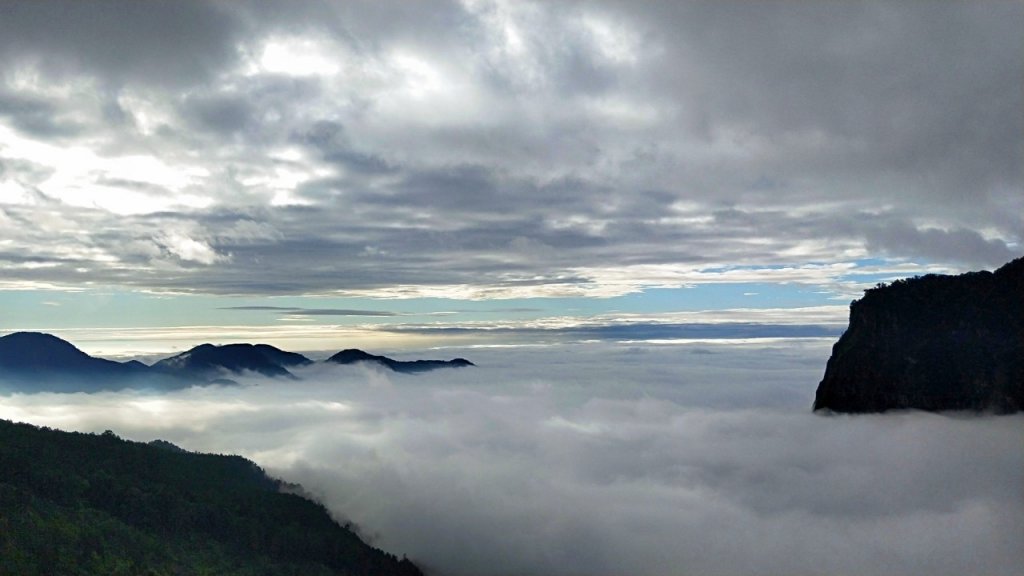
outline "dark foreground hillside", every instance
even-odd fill
[[[110,432],[99,435],[64,432],[0,420],[0,575],[166,575],[221,574],[245,576],[306,575],[378,575],[415,576],[421,574],[414,565],[366,545],[354,533],[333,521],[322,506],[299,496],[280,492],[281,483],[268,477],[257,465],[240,457],[189,453],[166,443],[143,444],[122,440]]]

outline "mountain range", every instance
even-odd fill
[[[231,344],[223,345],[203,344],[181,353],[147,365],[137,361],[119,362],[90,356],[67,341],[50,334],[35,332],[16,332],[0,337],[0,389],[6,387],[18,391],[51,391],[62,392],[110,390],[129,388],[174,389],[200,384],[232,384],[230,377],[252,372],[268,377],[298,379],[289,369],[313,364],[312,360],[301,354],[290,352],[265,344]],[[370,363],[399,373],[417,373],[441,368],[474,366],[467,359],[400,361],[354,349],[346,349],[324,361],[336,364]]]

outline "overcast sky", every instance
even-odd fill
[[[992,268],[1024,253],[1024,57],[1024,2],[499,2],[468,0],[461,2],[4,2],[0,7],[0,295],[0,329],[291,325],[372,326],[526,322],[558,317],[586,318],[623,312],[659,315],[687,311],[835,307],[833,320],[842,321],[848,301],[877,280],[924,273]]]
[[[142,392],[10,395],[0,406],[0,416],[68,429],[114,430],[133,439],[165,437],[193,450],[244,453],[286,479],[300,481],[338,513],[357,520],[381,545],[446,574],[659,574],[682,573],[1013,574],[1021,567],[1021,418],[904,414],[853,418],[812,415],[809,408],[835,336],[846,326],[849,301],[880,280],[994,268],[1024,253],[1024,1],[400,2],[0,1],[0,333],[22,328],[54,332],[93,354],[155,356],[203,342],[260,341],[306,352],[357,346],[403,358],[468,356],[478,368],[410,377],[354,367],[311,366],[288,385],[239,377],[244,386],[193,388],[158,397]]]

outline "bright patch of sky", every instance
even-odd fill
[[[195,294],[160,294],[117,289],[90,289],[80,292],[28,290],[0,291],[0,304],[7,312],[0,320],[0,330],[43,330],[72,336],[86,349],[98,347],[108,354],[122,355],[134,351],[155,352],[179,349],[190,339],[209,338],[218,343],[258,340],[279,345],[295,342],[295,332],[308,329],[330,337],[324,340],[356,347],[386,339],[392,347],[423,346],[425,341],[418,333],[385,335],[390,331],[412,325],[439,335],[450,329],[501,330],[510,341],[523,342],[516,331],[644,323],[668,324],[747,323],[782,325],[836,326],[845,322],[849,295],[879,283],[903,276],[897,271],[883,272],[889,263],[875,259],[850,265],[848,274],[829,284],[817,284],[806,279],[788,282],[728,282],[730,270],[705,271],[707,275],[722,274],[725,280],[672,288],[652,288],[606,298],[568,297],[496,299],[408,298],[392,299],[319,296],[236,297]],[[121,328],[133,334],[152,326],[173,329],[162,339],[158,333],[147,336],[145,346],[109,334]],[[317,351],[326,347],[304,339],[303,344]],[[764,270],[746,269],[753,274]],[[781,266],[774,270],[792,270]]]

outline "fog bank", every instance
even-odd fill
[[[1024,557],[1024,416],[982,417],[959,414],[900,413],[866,416],[825,416],[810,414],[810,404],[832,342],[807,339],[747,342],[691,342],[668,346],[597,344],[533,348],[446,349],[424,352],[423,356],[466,356],[480,366],[411,376],[362,367],[314,366],[300,372],[300,382],[248,378],[238,387],[195,388],[163,395],[136,393],[14,395],[0,399],[0,417],[65,429],[100,431],[109,428],[132,440],[164,438],[191,450],[244,454],[284,479],[301,483],[342,519],[354,521],[377,546],[410,557],[432,573],[454,575],[770,574],[789,573],[909,574],[1018,573]]]

